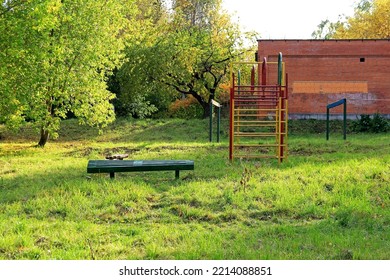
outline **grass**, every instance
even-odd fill
[[[50,141],[45,148],[35,148],[38,134],[28,127],[16,133],[0,127],[0,259],[390,259],[390,134],[360,134],[348,135],[348,140],[343,142],[341,132],[332,132],[330,141],[325,141],[324,133],[311,133],[302,129],[302,123],[292,123],[289,141],[290,156],[288,161],[280,165],[272,160],[228,162],[227,121],[223,124],[221,144],[208,143],[207,120],[131,120],[119,119],[100,136],[95,130],[79,126],[72,119],[63,123],[59,139]],[[195,161],[195,171],[182,171],[180,180],[174,180],[174,172],[119,173],[113,181],[106,175],[87,175],[86,170],[88,159],[98,159],[111,152],[129,153],[131,159],[191,159]]]

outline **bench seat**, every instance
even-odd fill
[[[168,171],[170,170],[175,171],[175,177],[179,179],[179,170],[194,170],[194,161],[190,160],[89,160],[87,168],[87,173],[110,173],[110,177],[113,178],[115,177],[115,172],[127,172],[150,171]]]

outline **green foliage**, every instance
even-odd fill
[[[355,132],[368,132],[377,133],[386,132],[390,131],[390,122],[381,115],[379,114],[374,114],[372,119],[370,115],[361,115],[359,120],[353,122],[352,125],[352,130]]]
[[[332,38],[336,32],[337,29],[342,25],[345,20],[346,19],[340,16],[337,22],[332,22],[327,19],[326,20],[322,20],[320,24],[317,26],[317,30],[313,31],[312,35],[310,36],[314,39],[323,39],[327,40]]]
[[[129,104],[140,95],[145,96],[145,100],[149,101],[158,108],[167,108],[165,100],[171,102],[183,95],[193,95],[204,110],[204,116],[208,111],[210,98],[214,98],[218,93],[220,84],[227,79],[227,73],[230,60],[242,54],[243,37],[237,25],[230,22],[229,16],[221,10],[221,0],[202,1],[193,0],[191,1],[173,1],[173,11],[171,17],[162,17],[157,23],[155,17],[152,21],[143,15],[143,23],[140,27],[142,31],[134,44],[129,45],[126,50],[127,61],[120,70],[121,93],[118,99],[130,101],[125,103]],[[162,101],[164,105],[160,106],[157,102]]]
[[[348,17],[340,17],[337,22],[333,23],[328,20],[323,20],[318,26],[317,30],[313,32],[312,37],[318,39],[386,39],[390,38],[390,0],[361,0],[356,4],[354,16]]]
[[[0,85],[2,98],[0,102],[0,115],[8,125],[16,127],[26,121],[34,123],[37,128],[41,130],[41,136],[50,134],[55,137],[60,125],[60,119],[64,118],[71,111],[81,122],[92,126],[103,127],[114,119],[114,110],[110,102],[115,96],[106,89],[106,78],[113,68],[120,65],[124,36],[129,29],[129,18],[131,11],[129,1],[121,2],[110,0],[84,0],[66,1],[54,0],[32,1],[20,1],[14,0],[5,2],[0,13],[0,48],[5,51],[0,53]],[[40,142],[44,145],[46,141]]]
[[[368,132],[371,130],[372,122],[372,121],[369,115],[361,115],[359,120],[354,122],[353,129],[354,131],[359,132]]]
[[[118,70],[114,77],[119,85],[119,89],[116,93],[116,99],[114,103],[117,113],[122,116],[132,115],[136,117],[141,116],[146,117],[157,111],[166,111],[170,103],[177,98],[177,93],[165,85],[156,82],[157,77],[152,75],[158,75],[153,69],[161,67],[164,62],[164,56],[158,48],[152,46],[162,35],[163,30],[160,26],[166,23],[167,17],[167,9],[161,1],[153,2],[142,0],[137,0],[136,4],[138,8],[136,29],[130,41],[128,41],[125,51],[126,61]]]
[[[189,119],[199,119],[203,117],[203,109],[197,101],[192,97],[188,97],[188,98],[177,100],[171,104],[171,105],[168,112],[169,116],[174,118]]]
[[[381,38],[386,39],[390,38],[390,0],[361,0],[356,7],[354,16],[347,19],[345,23],[337,28],[333,38],[338,39],[377,39]]]
[[[158,110],[154,105],[149,102],[151,101],[147,101],[145,96],[139,95],[135,95],[137,96],[133,96],[132,100],[130,101],[122,99],[117,99],[116,105],[115,107],[116,111],[119,116],[133,116],[133,117],[142,119],[147,117],[158,111]]]

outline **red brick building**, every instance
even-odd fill
[[[261,62],[264,56],[269,61],[277,61],[278,52],[282,52],[288,77],[289,93],[289,110],[291,118],[323,118],[326,113],[326,105],[344,98],[347,98],[347,112],[350,119],[362,114],[370,114],[379,113],[390,117],[390,39],[381,40],[258,40],[258,57]],[[337,115],[341,113],[341,108],[336,108],[331,112]]]

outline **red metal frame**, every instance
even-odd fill
[[[256,69],[254,65],[250,71],[250,85],[236,85],[236,77],[232,73],[232,78],[230,92],[230,120],[229,125],[230,129],[229,140],[229,159],[232,160],[235,155],[235,146],[248,145],[244,143],[236,145],[234,136],[238,138],[248,136],[246,132],[239,129],[242,127],[251,126],[250,121],[245,120],[245,114],[248,117],[258,116],[258,122],[261,122],[260,126],[268,126],[263,123],[269,123],[272,121],[260,120],[267,116],[268,112],[275,112],[278,116],[275,124],[277,128],[274,135],[276,135],[277,141],[274,145],[273,143],[255,145],[251,144],[249,146],[265,146],[269,147],[277,145],[277,157],[280,163],[287,156],[285,147],[287,142],[287,109],[288,87],[288,75],[285,73],[285,85],[278,84],[272,85],[267,85],[267,60],[265,57],[262,63],[258,63],[257,69],[262,71],[257,74],[257,85],[256,82]],[[237,113],[239,117],[235,118],[236,109],[243,110],[248,109],[249,111],[254,109],[259,111],[257,113],[243,113],[243,121],[241,118],[241,113]],[[270,133],[260,132],[253,133],[253,135],[261,134],[268,138]],[[268,155],[257,155],[258,154],[248,155],[250,157],[264,157]],[[239,127],[237,132],[235,125]]]
[[[229,126],[230,130],[229,137],[229,159],[232,160],[233,158],[233,144],[234,146],[233,139],[234,141],[233,137],[234,131],[233,132],[234,126],[234,96],[235,80],[235,76],[233,72],[232,74],[232,82],[230,90],[230,117]]]

